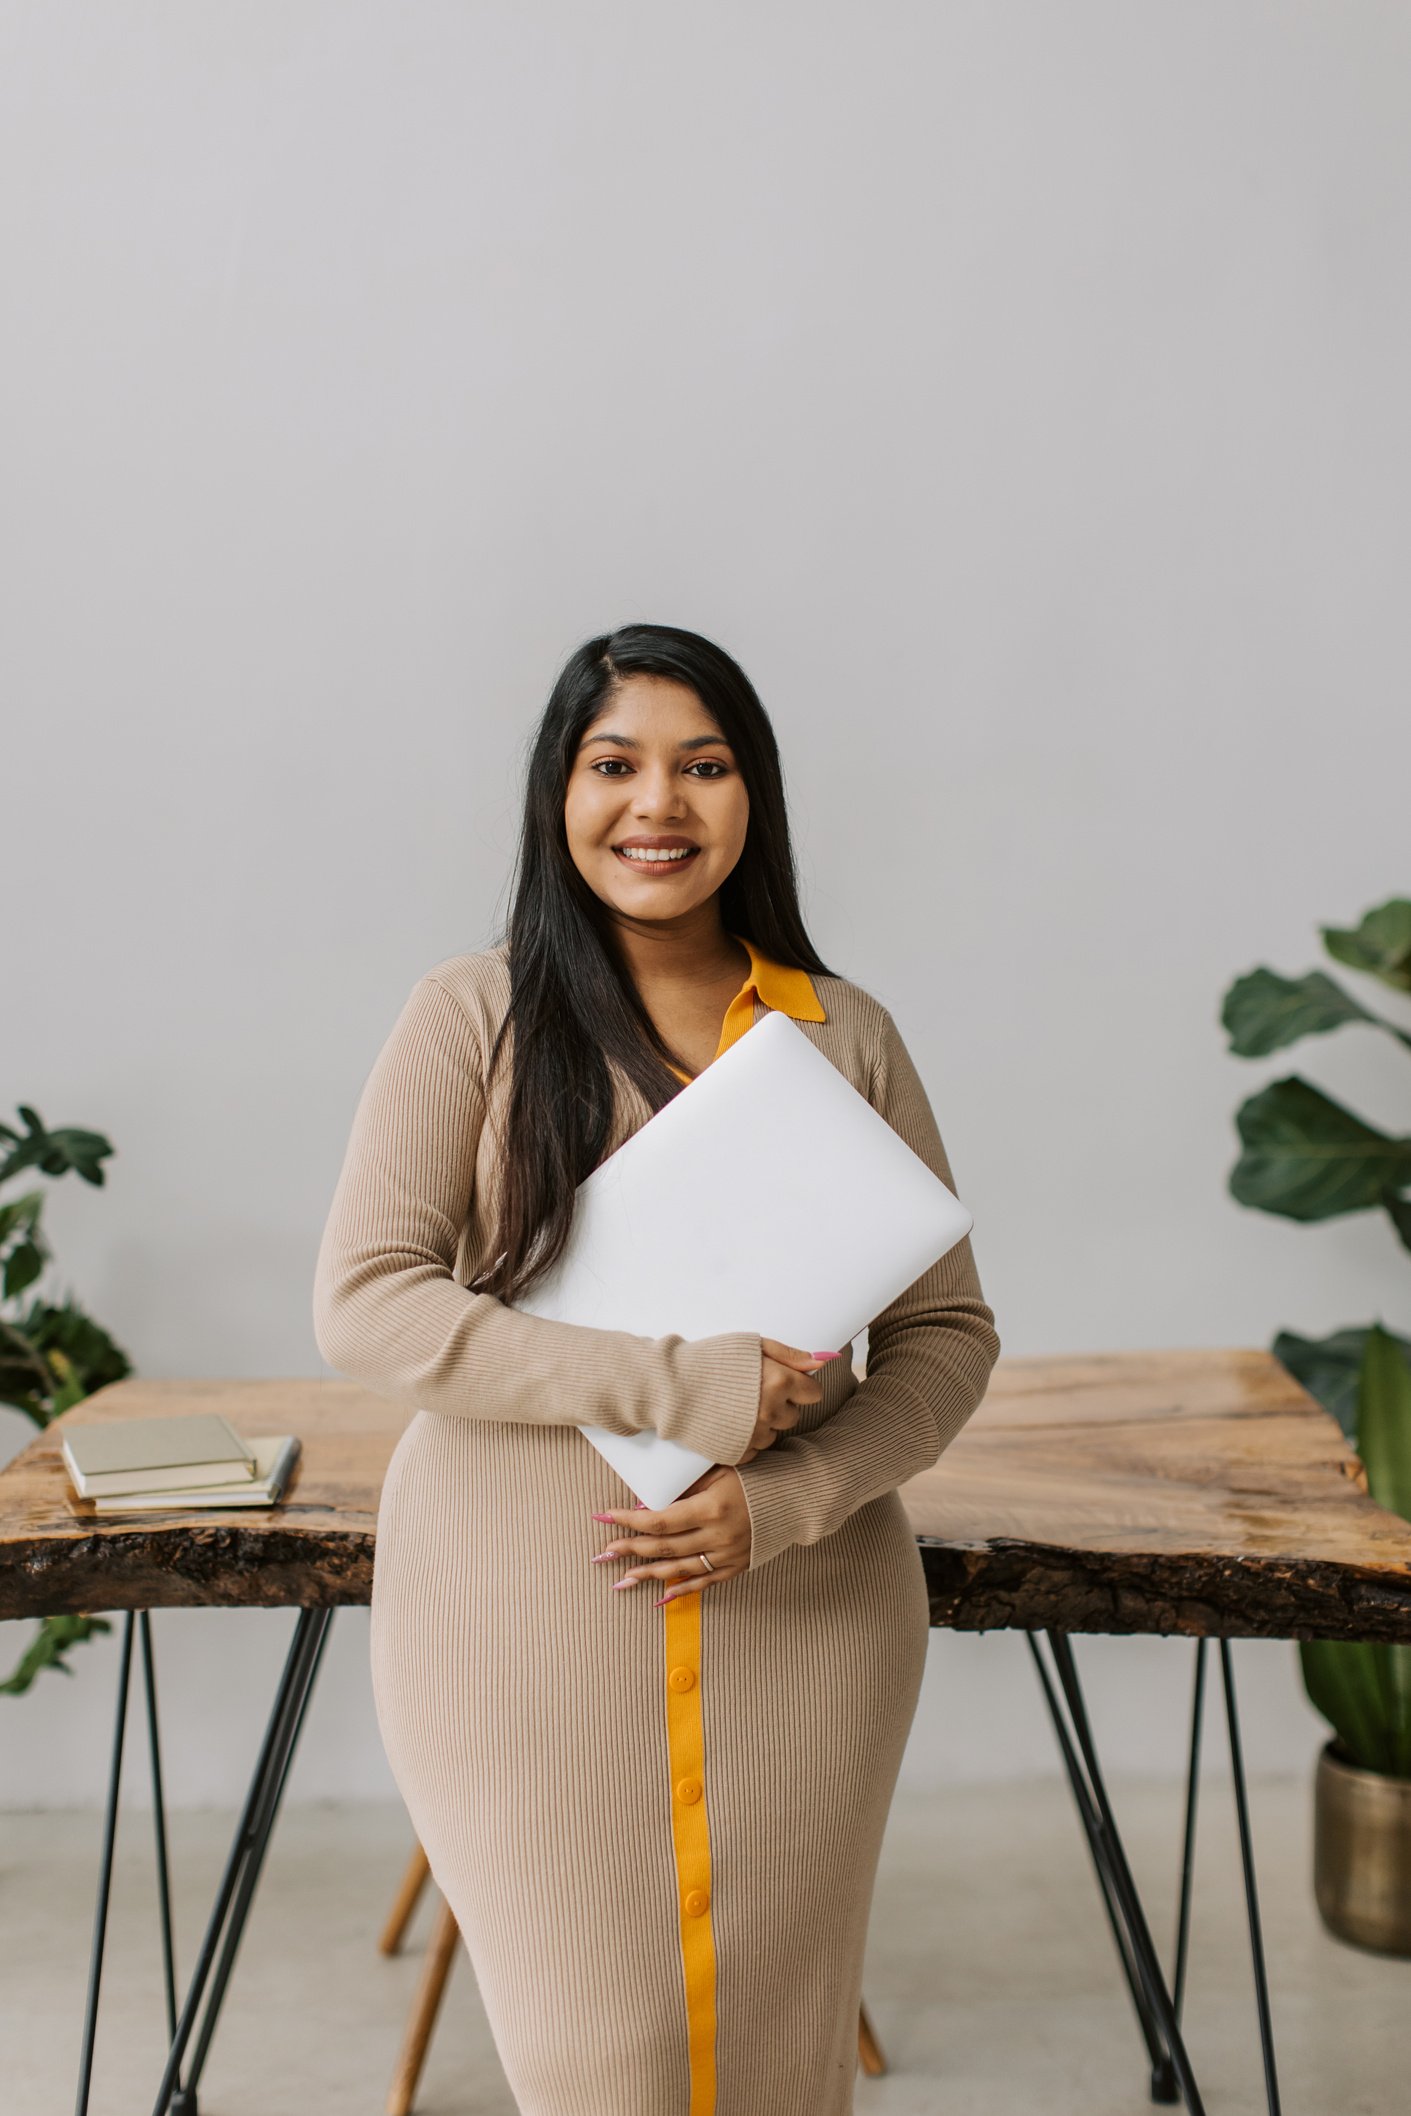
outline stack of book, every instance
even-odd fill
[[[246,1440],[219,1414],[203,1413],[64,1426],[61,1452],[76,1494],[99,1514],[186,1512],[194,1508],[266,1507],[276,1504],[284,1494],[300,1451],[300,1441],[291,1435]]]

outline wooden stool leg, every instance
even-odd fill
[[[386,2101],[387,2116],[409,2116],[440,2004],[460,1934],[451,1908],[443,1902],[434,1928],[403,2043]]]
[[[858,2040],[859,2058],[864,2073],[870,2077],[882,2076],[887,2070],[886,2061],[863,2003],[859,2012]]]
[[[417,1844],[403,1876],[388,1920],[379,1940],[379,1950],[388,1956],[397,1952],[430,1871],[428,1858],[421,1846]]]

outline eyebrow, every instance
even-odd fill
[[[730,744],[719,734],[685,739],[677,745],[678,749],[691,749],[709,746],[721,746],[729,748]],[[584,747],[596,742],[610,742],[635,749],[641,748],[634,739],[618,733],[602,733],[585,738]]]

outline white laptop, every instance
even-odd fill
[[[515,1305],[554,1319],[653,1337],[674,1333],[689,1339],[744,1329],[802,1348],[841,1348],[972,1228],[972,1215],[785,1012],[773,1010],[727,1049],[579,1185],[570,1242],[556,1264]],[[710,1466],[708,1459],[650,1431],[625,1435],[586,1425],[581,1429],[648,1507],[666,1507]]]

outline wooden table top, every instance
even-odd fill
[[[902,1489],[930,1584],[932,1623],[945,1626],[1230,1636],[1411,1638],[1411,1524],[1375,1505],[1338,1426],[1267,1351],[1237,1348],[1000,1359],[986,1401],[938,1463]],[[403,1409],[343,1380],[127,1380],[96,1393],[36,1438],[0,1475],[0,1617],[185,1605],[281,1606],[365,1603],[370,1597],[378,1493],[389,1454],[410,1415]],[[79,1519],[72,1510],[58,1443],[65,1423],[218,1409],[243,1433],[299,1432],[305,1449],[287,1499],[278,1509]]]

